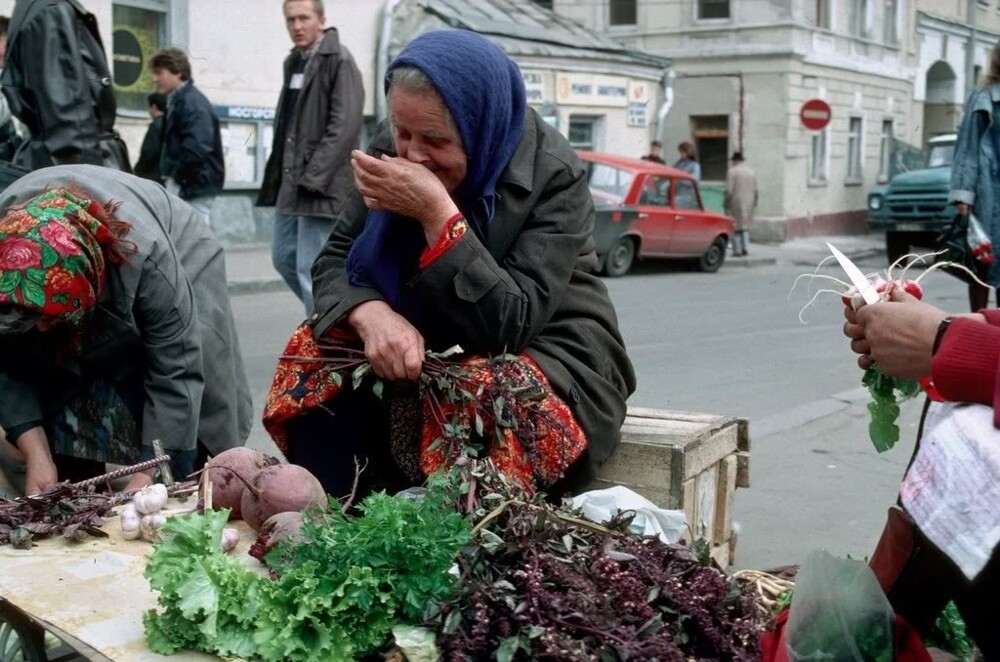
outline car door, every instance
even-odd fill
[[[672,203],[669,215],[672,221],[671,239],[668,252],[673,255],[699,255],[704,252],[714,238],[714,231],[703,210],[695,180],[677,177],[673,180]]]
[[[671,182],[670,178],[663,175],[647,174],[642,181],[636,206],[636,220],[634,226],[642,237],[641,255],[663,255],[669,252],[674,224],[669,203]]]

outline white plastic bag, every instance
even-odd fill
[[[632,532],[643,535],[655,535],[667,543],[677,543],[686,531],[686,520],[684,512],[664,509],[631,490],[621,486],[615,486],[610,488],[585,492],[573,498],[571,507],[581,510],[584,516],[593,521],[600,523],[607,522],[622,511],[635,511],[636,515],[629,527]]]

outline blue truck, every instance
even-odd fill
[[[874,231],[884,231],[886,238],[886,251],[890,263],[914,249],[934,248],[936,236],[954,219],[954,205],[947,200],[950,189],[951,169],[957,137],[953,133],[930,138],[924,168],[899,173],[893,177],[887,186],[871,189],[867,195],[868,227]]]

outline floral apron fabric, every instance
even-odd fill
[[[472,393],[489,393],[501,385],[509,392],[526,394],[516,402],[493,402],[495,411],[492,417],[476,413],[470,406],[452,404],[444,398],[432,378],[420,386],[419,416],[412,416],[412,408],[390,401],[392,438],[390,444],[394,459],[407,474],[414,454],[421,473],[426,476],[451,465],[462,452],[462,443],[482,434],[483,429],[497,431],[480,440],[499,471],[531,492],[555,483],[586,448],[587,440],[567,405],[551,392],[548,380],[534,361],[525,354],[499,360],[482,357],[468,357],[456,362],[462,376],[463,388]],[[328,351],[314,341],[311,327],[302,324],[293,334],[279,360],[264,410],[263,425],[282,452],[288,453],[288,423],[305,413],[322,407],[346,388],[358,387],[351,375],[335,364],[324,362],[335,349]],[[358,340],[338,330],[334,342],[359,349]],[[496,425],[496,418],[519,420],[516,426]]]

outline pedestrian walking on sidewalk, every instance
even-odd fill
[[[968,215],[973,212],[995,246],[1000,245],[1000,181],[995,164],[1000,156],[1000,143],[998,139],[1000,99],[1000,42],[991,51],[989,69],[980,86],[972,92],[965,105],[965,112],[959,128],[952,168],[949,200],[955,203],[957,214]],[[973,281],[969,286],[970,310],[974,312],[988,306],[989,290]],[[993,263],[985,280],[990,286],[1000,286],[1000,259]],[[996,300],[1000,306],[1000,289]]]
[[[756,176],[752,169],[745,163],[742,151],[735,151],[732,157],[732,164],[727,174],[724,203],[725,213],[734,218],[736,228],[733,239],[733,256],[748,256],[749,229],[752,222],[759,195]]]
[[[167,48],[154,54],[149,63],[158,92],[167,95],[167,112],[160,172],[169,191],[184,200],[200,213],[205,223],[209,225],[212,205],[223,187],[225,177],[224,160],[219,120],[209,100],[194,85],[190,63],[186,53],[178,48]]]
[[[132,172],[126,146],[115,131],[116,105],[111,76],[95,17],[76,0],[17,0],[10,23],[5,61],[0,82],[12,113],[26,126],[31,136],[18,148],[14,158],[15,165],[30,170],[61,164],[95,164]]]
[[[140,156],[135,165],[134,173],[138,176],[163,184],[164,183],[160,170],[160,165],[163,148],[167,102],[166,96],[158,92],[148,95],[149,111],[151,121],[144,138],[140,151]]]
[[[286,0],[283,5],[287,29],[294,45],[284,64],[284,84],[277,105],[272,147],[257,205],[276,207],[272,248],[273,264],[295,295],[303,301],[307,317],[314,312],[311,266],[330,234],[333,219],[339,214],[353,186],[350,152],[359,146],[363,115],[364,91],[360,72],[350,52],[341,43],[336,28],[324,28],[326,21],[322,0]]]

